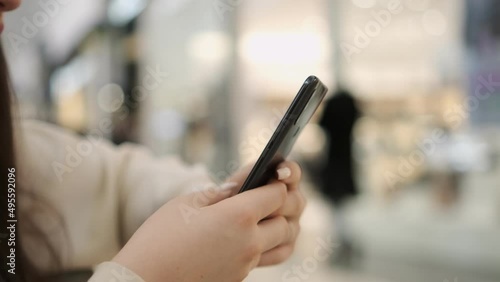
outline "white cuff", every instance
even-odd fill
[[[103,262],[96,267],[93,275],[88,282],[145,282],[143,279],[132,271],[121,265],[117,263],[113,262]]]

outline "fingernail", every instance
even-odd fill
[[[227,182],[229,183],[225,183],[220,186],[220,189],[223,191],[231,190],[238,186],[239,184],[236,182]]]
[[[291,176],[291,172],[290,168],[286,167],[284,167],[277,170],[278,177],[278,180],[284,180],[290,177]]]

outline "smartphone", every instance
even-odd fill
[[[315,76],[309,76],[303,84],[271,138],[238,193],[266,185],[274,177],[278,165],[285,160],[303,129],[307,124],[321,103],[328,90],[320,80]]]

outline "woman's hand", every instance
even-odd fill
[[[291,254],[299,229],[298,220],[304,207],[304,199],[298,189],[300,178],[300,169],[296,163],[286,162],[278,168],[289,167],[280,172],[283,179],[275,181],[268,185],[230,197],[239,187],[247,172],[240,173],[230,180],[236,182],[226,189],[217,191],[213,189],[175,198],[163,206],[155,213],[139,228],[126,245],[113,260],[137,273],[147,282],[174,281],[242,281],[253,268],[259,265],[270,265],[284,261]]]
[[[299,221],[306,204],[306,200],[299,189],[302,174],[300,166],[295,162],[285,161],[278,166],[275,178],[272,183],[280,182],[286,184],[287,188],[287,197],[285,202],[281,208],[270,215],[270,218],[278,216],[282,216],[286,218],[289,224],[290,230],[290,240],[262,254],[259,262],[259,266],[267,266],[277,264],[286,260],[293,252],[296,240],[300,230]],[[240,188],[254,165],[246,167],[238,172],[228,180],[231,182],[238,183],[238,188]]]

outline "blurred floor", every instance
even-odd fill
[[[330,264],[329,259],[318,259],[315,253],[315,249],[319,247],[326,253],[325,248],[329,248],[324,244],[328,244],[333,230],[333,221],[330,215],[330,208],[327,203],[320,199],[318,195],[311,190],[313,188],[306,184],[302,186],[308,200],[308,205],[304,213],[301,224],[302,229],[294,255],[285,263],[281,265],[273,267],[261,268],[253,271],[244,282],[277,282],[275,281],[290,282],[306,281],[315,282],[337,281],[348,282],[387,282],[391,280],[378,280],[356,271],[343,269],[339,268],[333,269]],[[307,261],[313,261],[317,262],[317,269],[313,263],[309,266]],[[336,244],[331,248],[335,253]]]
[[[308,201],[308,206],[302,219],[302,230],[294,256],[282,265],[254,270],[244,282],[297,282],[301,281],[320,282],[334,281],[349,282],[461,282],[465,281],[484,282],[499,282],[500,278],[494,265],[497,260],[495,253],[497,247],[495,236],[498,230],[494,225],[479,235],[475,229],[466,224],[457,224],[462,231],[451,238],[435,236],[436,223],[444,219],[429,220],[427,216],[437,217],[428,212],[425,220],[415,227],[420,235],[410,236],[414,230],[394,219],[402,209],[396,210],[379,205],[377,210],[376,203],[370,204],[363,200],[362,207],[357,207],[356,213],[364,217],[362,229],[356,228],[370,234],[361,234],[367,240],[374,241],[366,246],[370,255],[366,255],[350,268],[333,267],[329,260],[316,258],[315,250],[326,242],[329,235],[333,233],[333,220],[329,206],[307,184],[303,186]],[[417,194],[426,191],[424,187],[416,192],[408,192],[405,199],[398,199],[400,208],[411,209],[423,202]],[[474,183],[467,179],[465,192],[476,187],[494,187],[489,181],[496,178],[495,174],[490,178],[473,176]],[[473,241],[481,241],[485,234],[490,239],[479,242],[493,250],[489,253],[477,248]],[[455,226],[456,223],[451,215],[445,223]],[[458,217],[458,208],[450,213]],[[436,255],[429,248],[435,248],[434,252],[444,252]],[[461,267],[457,261],[463,262],[466,267]],[[446,243],[460,241],[459,245]],[[447,247],[452,247],[453,252],[449,253]],[[398,230],[398,228],[406,229],[407,233]],[[480,264],[481,260],[489,264]],[[379,239],[384,236],[386,241]],[[404,222],[411,225],[413,222]],[[475,252],[476,256],[469,255]],[[392,209],[390,214],[386,211]],[[381,215],[382,219],[376,218]]]

